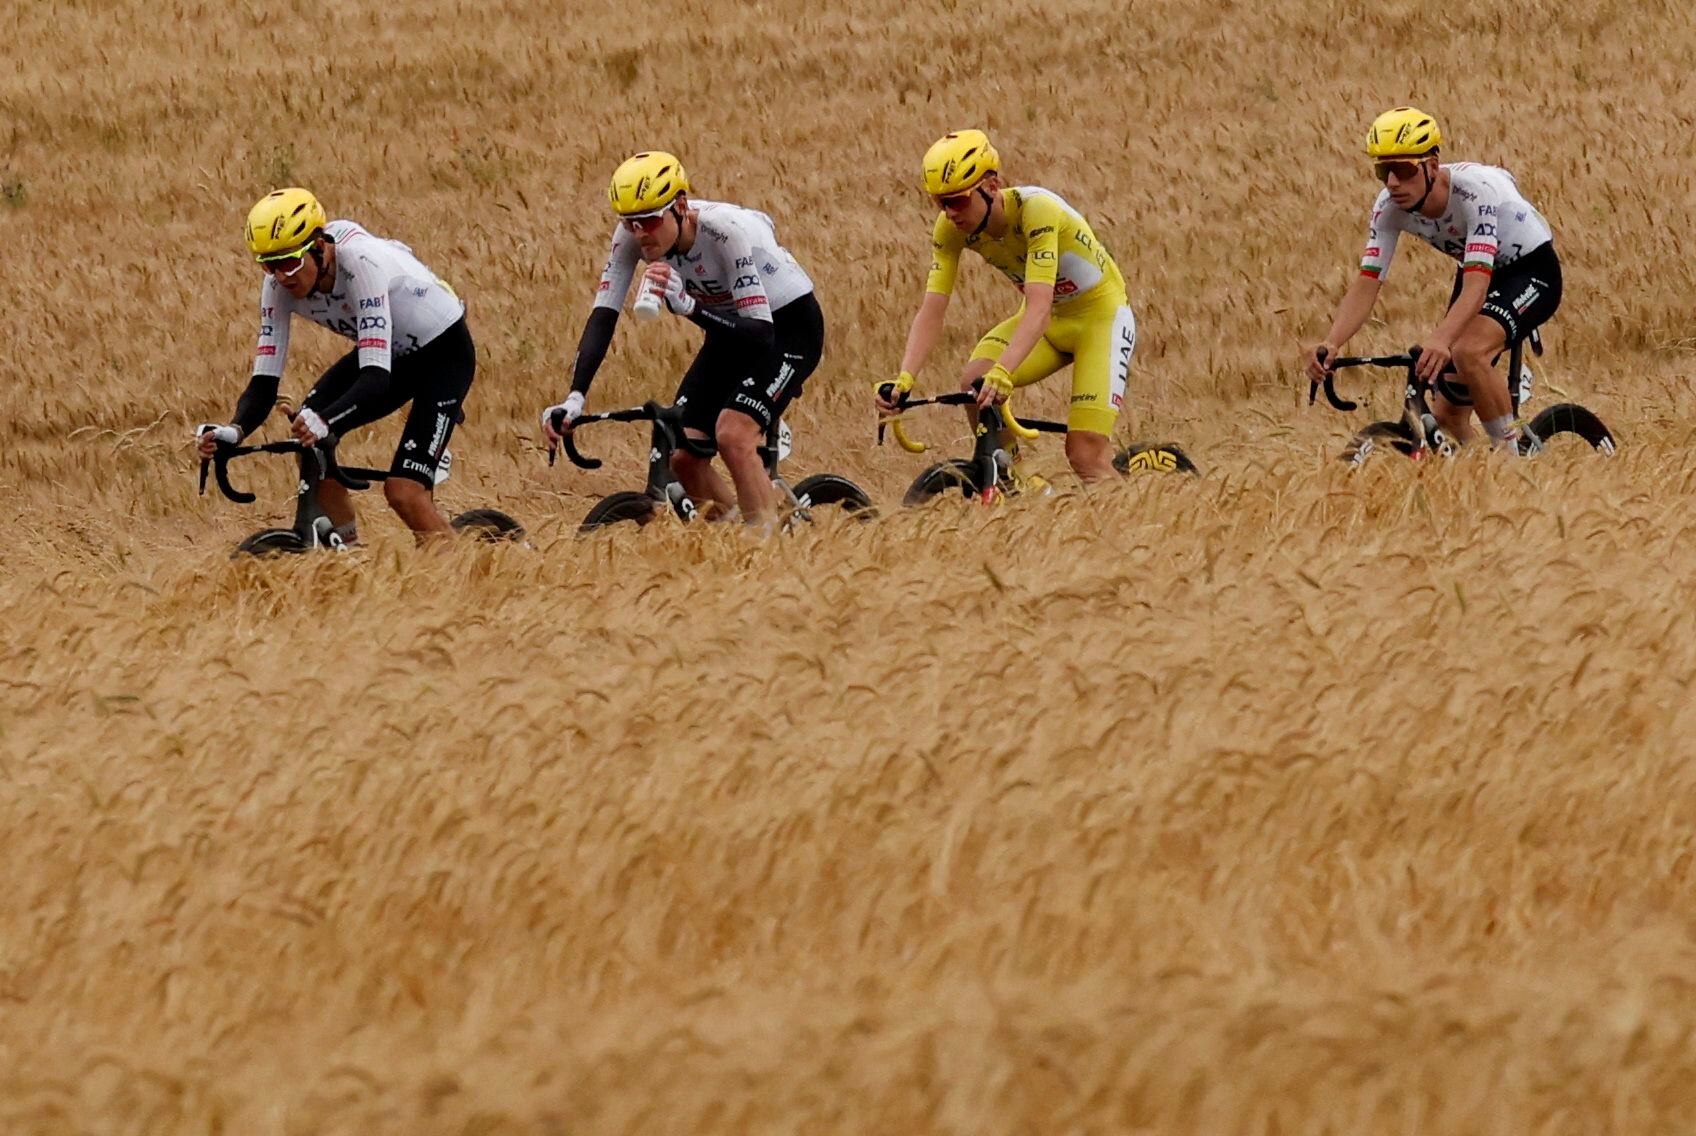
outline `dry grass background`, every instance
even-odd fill
[[[7,1133],[1144,1132],[1244,1133],[1673,1132],[1696,1125],[1693,705],[1692,93],[1693,16],[1672,0],[1468,3],[1079,2],[1042,10],[938,2],[601,4],[436,0],[299,9],[244,3],[25,0],[5,17],[15,64],[2,75],[0,481],[13,523],[0,558],[0,1130]],[[912,185],[918,154],[944,128],[988,124],[1017,178],[1055,187],[1088,211],[1121,258],[1142,323],[1127,434],[1181,439],[1208,471],[988,511],[944,508],[754,544],[736,532],[669,530],[582,545],[569,535],[595,495],[639,481],[641,438],[606,429],[598,475],[542,465],[533,414],[559,394],[604,249],[603,177],[632,147],[675,146],[704,194],[766,207],[821,285],[830,351],[797,414],[797,472],[837,469],[893,503],[921,460],[871,447],[865,385],[893,366],[922,283],[928,211]],[[373,499],[364,552],[288,563],[230,564],[228,545],[284,510],[287,470],[243,471],[270,496],[250,510],[193,494],[188,426],[225,413],[247,374],[258,282],[237,237],[249,201],[288,182],[312,185],[336,214],[408,241],[468,298],[482,363],[447,500],[501,504],[533,526],[536,546],[418,555]],[[1568,449],[1519,467],[1480,460],[1345,473],[1327,460],[1353,423],[1303,406],[1293,361],[1346,283],[1372,189],[1355,147],[1370,113],[1408,98],[1442,115],[1456,155],[1506,163],[1554,221],[1569,275],[1542,379],[1601,410],[1628,447],[1611,463]],[[622,327],[594,403],[668,394],[694,333]],[[1403,346],[1434,320],[1447,271],[1415,249],[1361,346]],[[968,274],[935,387],[1010,295],[982,266]],[[301,391],[341,343],[302,331],[285,389]],[[385,463],[393,424],[350,448]],[[1026,411],[1059,410],[1058,383]]]

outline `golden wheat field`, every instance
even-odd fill
[[[1480,0],[1439,10],[1407,0],[1104,0],[992,6],[943,0],[681,0],[643,7],[537,0],[411,0],[307,6],[195,0],[16,0],[0,87],[0,486],[9,522],[0,574],[0,1131],[7,1134],[1122,1133],[1667,1133],[1696,1129],[1696,316],[1693,244],[1696,16],[1675,0]],[[794,411],[793,473],[845,473],[884,505],[872,524],[833,519],[764,542],[722,527],[669,525],[583,542],[573,530],[598,495],[641,485],[646,436],[629,426],[584,436],[599,472],[544,463],[535,413],[562,395],[610,232],[604,179],[628,152],[675,148],[703,196],[761,207],[815,278],[829,328],[825,361]],[[190,428],[227,416],[250,368],[259,281],[239,237],[251,201],[279,184],[309,185],[337,215],[406,241],[466,298],[481,360],[444,503],[500,506],[528,524],[531,545],[420,551],[373,494],[354,553],[236,564],[233,542],[288,515],[293,469],[255,459],[236,472],[258,504],[196,496]],[[939,133],[988,127],[1014,181],[1056,188],[1089,215],[1122,264],[1142,329],[1122,436],[1180,440],[1205,471],[1074,492],[1053,440],[1028,451],[1059,495],[901,511],[903,488],[928,460],[873,445],[869,382],[894,370],[929,259],[917,159]],[[1407,100],[1440,116],[1451,156],[1506,164],[1553,223],[1567,274],[1537,397],[1590,404],[1622,439],[1612,461],[1569,441],[1534,461],[1379,462],[1353,474],[1331,459],[1366,416],[1307,406],[1298,361],[1350,279],[1374,188],[1359,143],[1373,113]],[[675,321],[621,326],[590,409],[668,396],[700,333]],[[1395,350],[1430,330],[1447,295],[1450,265],[1407,240],[1384,304],[1354,346]],[[939,391],[1014,293],[974,260],[923,388]],[[300,394],[346,344],[298,323],[285,391]],[[350,439],[353,459],[386,466],[399,418]],[[912,426],[946,453],[967,449],[964,424],[940,413]],[[1384,373],[1347,380],[1381,418],[1400,394]],[[1064,377],[1021,399],[1028,414],[1062,414]]]

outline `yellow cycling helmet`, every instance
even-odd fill
[[[1366,152],[1375,160],[1422,158],[1437,150],[1441,143],[1441,134],[1436,119],[1417,108],[1403,106],[1380,114],[1371,125],[1367,138]]]
[[[985,176],[999,171],[999,156],[982,130],[970,129],[949,133],[930,147],[923,160],[923,187],[928,194],[938,197],[950,196],[974,188]]]
[[[614,211],[622,217],[638,217],[657,213],[668,207],[678,195],[690,191],[687,176],[679,160],[672,154],[659,151],[638,153],[622,162],[614,172],[609,186],[608,195]]]
[[[255,204],[248,215],[245,233],[246,244],[257,260],[261,262],[298,257],[311,245],[315,234],[327,224],[327,216],[322,206],[312,193],[303,188],[292,187],[273,191]]]

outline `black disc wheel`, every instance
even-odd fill
[[[903,505],[909,507],[920,505],[939,496],[954,494],[969,498],[978,493],[973,462],[961,459],[952,459],[927,467],[911,484],[903,497]]]
[[[587,533],[622,523],[647,524],[655,517],[659,503],[650,495],[641,491],[620,491],[607,496],[593,506],[579,527],[579,533]]]
[[[523,527],[512,517],[499,510],[488,508],[479,508],[463,512],[453,517],[450,523],[454,530],[487,542],[523,541],[525,534]]]
[[[864,490],[847,478],[827,473],[809,475],[793,487],[798,511],[804,514],[820,508],[839,507],[845,512],[868,520],[874,512],[871,500]]]
[[[1596,450],[1608,456],[1615,454],[1617,444],[1611,432],[1596,415],[1581,405],[1570,403],[1562,403],[1546,407],[1532,419],[1526,434],[1522,434],[1519,445],[1521,454],[1529,454],[1540,450],[1551,438],[1563,434],[1577,435]]]
[[[307,549],[306,543],[296,530],[284,528],[274,528],[257,531],[243,540],[237,547],[232,558],[245,556],[266,557],[275,555],[304,553]]]

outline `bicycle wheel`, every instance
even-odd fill
[[[479,508],[463,512],[452,518],[450,523],[453,529],[491,543],[510,541],[522,541],[526,535],[523,527],[513,518],[501,511],[489,508]]]
[[[248,556],[261,557],[284,554],[301,554],[307,550],[307,545],[298,532],[287,528],[272,528],[255,532],[240,542],[232,555],[232,559]]]
[[[628,522],[641,526],[650,522],[655,516],[658,504],[652,496],[643,491],[620,491],[607,496],[593,506],[579,527],[579,533],[586,533],[617,524]]]
[[[1521,454],[1526,455],[1541,449],[1553,436],[1566,433],[1575,434],[1604,455],[1611,456],[1616,452],[1617,444],[1611,432],[1596,415],[1583,406],[1572,403],[1561,403],[1547,407],[1535,416],[1528,427],[1528,435],[1522,435],[1519,445]]]
[[[822,473],[808,476],[795,485],[793,490],[799,510],[804,512],[814,508],[836,506],[863,519],[870,519],[874,512],[871,500],[863,490],[849,479],[834,474]]]
[[[1374,453],[1389,447],[1405,456],[1412,455],[1416,445],[1413,431],[1404,420],[1385,420],[1371,423],[1354,435],[1339,456],[1339,460],[1352,466],[1360,466]]]
[[[960,459],[952,459],[934,465],[923,471],[911,484],[903,498],[903,506],[910,507],[920,505],[938,496],[953,493],[969,498],[978,492],[975,475],[976,471],[973,462]]]
[[[1127,474],[1134,470],[1150,470],[1164,472],[1181,472],[1199,476],[1199,470],[1178,444],[1169,442],[1136,443],[1119,452],[1113,459],[1114,468],[1122,474]]]

